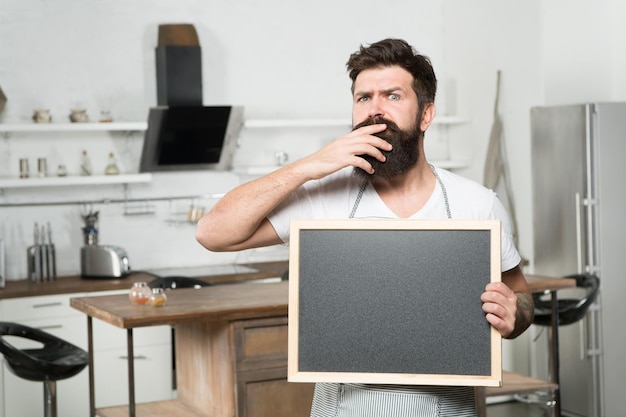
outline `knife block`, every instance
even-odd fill
[[[27,248],[27,257],[28,277],[31,281],[35,282],[50,281],[56,279],[56,260],[54,244],[40,244],[38,245],[32,245]]]

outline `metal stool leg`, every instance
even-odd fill
[[[44,383],[44,417],[57,417],[56,391],[56,381],[46,380]]]

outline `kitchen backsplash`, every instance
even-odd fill
[[[216,198],[167,199],[168,197],[202,195],[219,195],[240,183],[241,177],[231,172],[194,173],[182,172],[176,173],[153,174],[151,183],[144,184],[129,184],[125,192],[123,185],[83,186],[13,189],[7,190],[0,198],[0,204],[10,201],[102,201],[108,199],[121,199],[125,195],[137,199],[132,202],[124,203],[70,204],[66,205],[28,205],[12,207],[0,207],[0,238],[5,241],[6,275],[8,280],[25,279],[27,275],[27,247],[32,245],[34,224],[50,224],[56,251],[58,276],[77,275],[80,270],[80,248],[83,244],[82,215],[89,211],[99,211],[99,243],[119,246],[126,250],[132,270],[147,270],[277,260],[287,259],[287,248],[281,246],[246,251],[238,253],[212,253],[200,246],[195,239],[195,222],[189,220],[191,206],[200,211],[207,211],[215,202]],[[164,197],[158,201],[140,200],[149,197]]]

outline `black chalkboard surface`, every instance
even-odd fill
[[[476,221],[454,220],[374,220],[373,219],[293,221],[291,225],[288,372],[288,380],[294,382],[336,382],[438,385],[498,386],[501,382],[501,337],[485,320],[479,297],[488,282],[501,280],[500,222],[487,220]]]

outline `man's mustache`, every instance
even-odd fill
[[[399,132],[400,130],[397,124],[380,116],[375,116],[377,117],[369,118],[359,123],[353,127],[353,131],[354,130],[358,129],[364,126],[368,126],[378,124],[386,124],[387,126],[386,130],[378,133],[373,134],[374,136],[378,136],[384,139],[384,136],[387,135]]]

